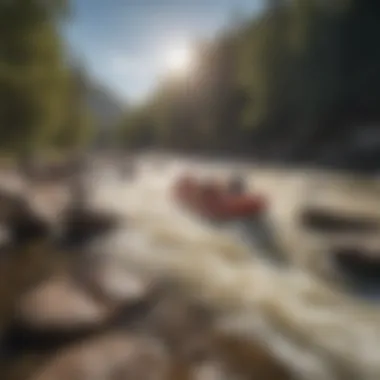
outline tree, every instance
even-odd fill
[[[63,14],[63,9],[66,4],[63,0],[47,2],[35,0],[15,0],[0,3],[0,139],[2,147],[20,152],[35,150],[48,143],[59,124],[64,113],[62,103],[67,72],[64,62],[64,50],[57,28]]]
[[[270,0],[264,12],[249,20],[242,20],[240,25],[223,32],[215,39],[199,43],[197,53],[199,60],[197,70],[185,80],[166,79],[150,97],[145,105],[139,108],[139,117],[134,119],[133,136],[142,134],[137,125],[143,125],[144,136],[149,136],[149,143],[173,149],[243,153],[257,157],[261,155],[268,157],[294,155],[309,160],[324,154],[325,149],[336,149],[349,140],[361,122],[378,122],[380,117],[377,105],[380,99],[380,75],[377,68],[380,63],[380,49],[376,41],[380,26],[380,6],[377,2],[368,0],[332,0],[328,1],[312,0]]]
[[[90,80],[86,75],[84,69],[80,67],[77,63],[71,62],[71,68],[66,83],[63,102],[65,111],[65,114],[61,121],[59,128],[53,136],[54,145],[58,148],[65,150],[77,149],[86,146],[88,142],[92,140],[94,131],[93,126],[93,116],[87,104],[87,97],[90,86]]]

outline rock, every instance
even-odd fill
[[[336,246],[338,247],[333,247],[330,253],[335,269],[338,270],[338,274],[343,276],[343,277],[351,280],[378,286],[380,285],[380,250],[372,251],[359,246]]]
[[[95,301],[70,279],[65,277],[58,277],[44,282],[24,295],[19,302],[17,309],[17,317],[18,321],[32,329],[39,330],[58,330],[69,331],[74,329],[77,330],[94,326],[98,326],[105,322],[110,316],[110,310],[104,305]]]
[[[156,304],[149,313],[145,323],[148,331],[161,338],[168,347],[173,359],[173,372],[170,379],[176,379],[213,380],[244,379],[289,380],[293,378],[289,370],[266,349],[257,342],[245,340],[234,336],[230,336],[217,330],[215,324],[217,320],[211,311],[196,301],[188,298],[185,293],[173,290],[168,290],[158,298]]]
[[[98,261],[95,260],[91,265],[87,265],[81,270],[82,274],[80,277],[84,278],[88,287],[97,298],[102,299],[108,304],[118,307],[132,303],[146,298],[149,294],[153,285],[149,280],[138,273],[130,271],[116,262],[112,259],[102,258]]]
[[[61,219],[62,231],[61,244],[65,247],[82,246],[93,239],[104,235],[114,230],[119,225],[119,218],[113,214],[89,209],[90,208],[83,208],[71,207],[66,210]]]
[[[193,380],[227,380],[240,379],[238,380],[249,379],[242,376],[237,377],[226,368],[222,363],[215,361],[206,361],[200,364],[193,367],[191,373]]]
[[[270,351],[257,342],[250,341],[239,337],[230,336],[223,333],[217,333],[214,338],[214,344],[216,355],[228,371],[240,376],[244,379],[250,379],[283,380],[290,380],[295,378],[288,368],[271,354]]]
[[[32,206],[26,197],[16,193],[12,193],[5,191],[0,191],[0,220],[8,230],[12,241],[15,243],[24,243],[30,241],[48,237],[52,235],[52,227]]]
[[[9,230],[4,225],[0,225],[0,249],[3,247],[7,247],[11,241],[11,234]]]
[[[319,232],[336,233],[343,232],[347,233],[358,232],[377,232],[380,227],[380,223],[372,218],[363,216],[349,216],[326,210],[320,209],[306,209],[301,216],[301,224],[307,228]]]
[[[156,300],[145,321],[148,330],[165,341],[168,346],[175,355],[191,361],[197,361],[208,355],[210,340],[210,331],[212,327],[213,317],[211,312],[202,306],[191,300],[179,291],[167,289],[164,286],[163,292],[157,295]]]
[[[44,242],[32,244],[26,246],[14,247],[5,247],[1,250],[0,261],[0,322],[7,324],[13,319],[15,308],[18,303],[21,296],[33,285],[42,281],[53,272],[65,267],[67,263],[56,252],[52,251],[50,246]]]
[[[131,336],[125,333],[119,332],[104,335],[63,350],[54,357],[33,376],[30,380],[92,380],[96,379],[109,380],[133,379],[134,380],[166,380],[169,366],[169,358],[162,345],[152,339]]]
[[[52,223],[58,223],[61,215],[71,202],[71,196],[67,184],[63,183],[51,183],[46,184],[34,184],[29,186],[28,191],[28,196],[33,206],[44,218]]]
[[[104,235],[110,232],[118,226],[119,220],[114,214],[95,210],[74,203],[70,204],[67,190],[63,185],[55,186],[49,185],[50,189],[39,186],[36,190],[30,189],[27,195],[5,189],[0,189],[0,222],[9,230],[13,243],[23,243],[38,239],[50,239],[64,248],[79,248],[93,239]]]
[[[138,331],[133,325],[111,326],[105,330],[100,329],[95,335],[89,335],[65,345],[53,347],[49,351],[54,356],[45,356],[45,362],[33,368],[33,375],[22,378],[30,380],[66,380],[85,379],[119,380],[124,379],[143,380],[191,380],[218,380],[241,379],[291,380],[292,376],[285,366],[274,357],[269,351],[256,342],[246,340],[216,330],[214,316],[211,312],[171,284],[165,284],[148,293],[149,306],[139,317]],[[125,330],[143,332],[144,336],[129,333]]]
[[[26,213],[9,221],[9,227],[10,231],[11,239],[14,243],[19,244],[27,243],[32,241],[36,241],[39,239],[48,239],[54,237],[54,229],[52,225],[47,221],[37,216],[32,213]]]

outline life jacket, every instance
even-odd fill
[[[182,199],[189,199],[190,197],[194,197],[197,191],[197,187],[198,185],[195,180],[191,177],[189,176],[185,176],[180,179],[177,183],[176,188],[176,196]]]
[[[229,193],[239,195],[244,193],[245,189],[245,184],[242,178],[236,177],[231,180],[228,185],[228,189]]]

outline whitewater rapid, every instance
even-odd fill
[[[214,227],[189,216],[171,201],[168,190],[178,174],[189,169],[189,164],[175,161],[160,165],[149,162],[141,162],[137,180],[122,182],[114,176],[112,170],[94,178],[94,201],[101,207],[111,208],[125,217],[125,225],[109,239],[96,246],[102,251],[106,251],[123,265],[158,276],[170,276],[180,280],[190,292],[219,311],[221,327],[250,339],[262,341],[279,359],[287,364],[301,379],[361,379],[380,380],[380,306],[344,293],[340,288],[319,275],[326,269],[326,257],[323,251],[323,244],[300,232],[296,224],[296,216],[302,200],[307,199],[314,185],[305,185],[305,174],[261,172],[244,167],[238,170],[246,174],[251,187],[269,194],[272,202],[271,219],[276,222],[279,242],[286,248],[291,267],[280,268],[261,258],[255,247],[247,243],[236,231]],[[223,177],[233,168],[194,164],[191,169],[202,175],[210,173]],[[367,202],[369,209],[375,207]]]

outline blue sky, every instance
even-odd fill
[[[259,11],[263,0],[72,0],[72,18],[65,31],[65,35],[74,51],[83,61],[88,69],[90,74],[113,89],[120,98],[131,102],[141,100],[155,85],[159,77],[164,74],[167,69],[163,63],[165,56],[173,50],[192,43],[195,39],[211,37],[230,22],[232,15],[238,13],[245,15]]]

